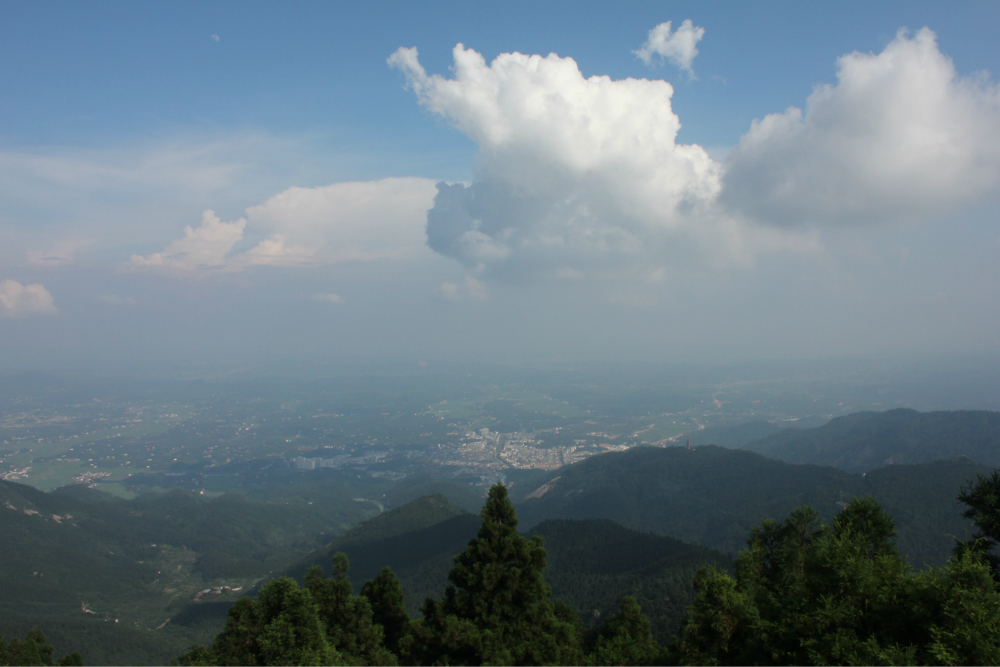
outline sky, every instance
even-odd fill
[[[835,2],[432,3],[165,3],[9,1],[0,9],[0,371],[371,360],[624,361],[722,362],[766,359],[998,357],[1000,322],[1000,46],[1000,3]]]

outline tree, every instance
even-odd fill
[[[210,648],[196,646],[178,660],[184,665],[332,665],[345,664],[327,641],[324,627],[310,592],[300,588],[294,580],[287,577],[278,577],[262,587],[258,598],[243,597],[235,603],[229,612],[224,630],[215,639]]]
[[[52,646],[45,641],[45,635],[37,628],[32,628],[25,637],[23,641],[19,639],[13,639],[9,642],[4,642],[3,633],[0,633],[0,665],[83,665],[83,659],[78,650],[60,658],[58,662],[52,662]]]
[[[383,646],[383,628],[373,622],[373,614],[368,598],[353,595],[351,582],[348,577],[349,561],[345,554],[338,553],[333,556],[333,577],[327,578],[318,566],[314,566],[306,573],[305,582],[316,603],[320,619],[325,625],[327,637],[330,643],[349,664],[382,665],[396,665],[395,656]]]
[[[663,654],[663,648],[652,638],[650,624],[634,597],[626,596],[621,600],[619,613],[608,619],[598,633],[592,649],[587,657],[590,664],[597,665],[656,665]]]
[[[546,554],[539,536],[526,541],[518,532],[515,511],[502,484],[496,484],[490,489],[488,498],[481,512],[482,524],[478,535],[455,560],[455,565],[449,575],[450,584],[442,600],[425,602],[423,622],[416,628],[408,650],[425,662],[474,665],[481,664],[579,664],[582,660],[578,627],[557,615],[554,603],[549,600],[550,588],[542,576],[546,563]]]
[[[963,486],[957,498],[961,502],[967,506],[962,516],[973,521],[977,529],[970,542],[959,542],[956,546],[956,555],[965,550],[970,550],[988,563],[995,578],[1000,579],[1000,555],[995,551],[1000,539],[1000,470],[996,470],[989,476],[977,475],[976,480]]]
[[[5,642],[0,632],[0,665],[5,666],[13,665],[40,666],[64,665],[68,666],[83,665],[83,660],[80,652],[74,652],[63,657],[57,662],[52,662],[53,647],[47,643],[43,634],[38,628],[34,628],[27,633],[24,640],[12,639],[9,643]]]
[[[811,508],[796,509],[781,525],[769,519],[753,530],[747,547],[737,559],[735,579],[715,569],[702,570],[694,580],[698,593],[673,649],[682,662],[697,664],[968,664],[997,663],[1000,656],[1000,593],[985,563],[968,552],[952,560],[947,567],[914,575],[896,550],[894,522],[873,499],[855,499],[825,527]]]
[[[361,593],[368,601],[372,610],[372,621],[382,627],[385,647],[398,656],[400,651],[400,643],[409,632],[411,620],[406,610],[403,592],[399,580],[389,566],[382,569],[377,577],[364,585]]]

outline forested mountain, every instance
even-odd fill
[[[963,519],[955,497],[962,484],[977,474],[987,474],[991,469],[967,459],[883,468],[861,476],[829,467],[787,464],[750,452],[707,446],[692,448],[642,448],[601,456],[553,472],[548,482],[523,499],[518,508],[524,527],[552,518],[605,518],[635,530],[665,535],[734,555],[744,546],[751,527],[765,517],[784,516],[803,503],[815,507],[826,520],[854,496],[873,495],[896,518],[901,551],[918,567],[924,564],[942,565],[950,554],[954,536],[961,536],[969,522]]]
[[[221,614],[234,599],[256,582],[329,540],[344,527],[379,512],[374,504],[353,503],[354,517],[345,516],[343,506],[264,503],[229,494],[210,500],[192,493],[179,491],[143,496],[127,501],[78,485],[47,494],[25,485],[0,480],[0,592],[0,626],[5,632],[23,635],[37,624],[60,655],[86,645],[86,660],[100,664],[157,662],[203,633],[217,631],[214,626],[201,627],[218,619],[204,618],[205,602],[194,603],[199,591],[212,587],[211,599],[221,603]]]
[[[819,428],[780,431],[746,445],[745,449],[787,462],[833,466],[851,472],[865,472],[884,465],[921,463],[961,456],[966,456],[980,463],[995,467],[1000,466],[1000,413],[989,411],[956,411],[922,412],[903,408],[882,412],[860,412],[836,418]]]
[[[415,618],[425,598],[440,599],[455,560],[480,528],[481,518],[466,511],[482,504],[476,487],[439,479],[415,478],[372,487],[379,502],[358,497],[358,487],[343,484],[342,476],[319,475],[245,496],[225,495],[213,498],[178,490],[123,500],[78,484],[47,493],[21,484],[0,481],[0,629],[9,636],[25,636],[37,624],[59,655],[80,649],[89,663],[160,663],[219,632],[230,606],[248,591],[284,572],[303,580],[309,565],[319,564],[328,571],[335,552],[347,554],[355,593],[388,565],[398,574],[407,611]],[[762,519],[787,516],[800,505],[812,505],[825,522],[856,498],[872,495],[896,523],[898,551],[916,567],[945,565],[956,538],[972,538],[956,496],[965,484],[993,469],[967,457],[869,469],[863,474],[829,466],[792,464],[751,451],[704,445],[689,449],[644,447],[594,457],[550,473],[511,476],[522,533],[542,537],[550,562],[544,573],[554,592],[591,627],[615,612],[623,595],[634,595],[662,642],[676,629],[694,594],[691,581],[699,567],[715,561],[724,569]],[[905,410],[851,415],[816,429],[788,429],[757,441],[787,448],[804,437],[818,452],[861,451],[873,459],[904,446],[923,455],[961,450],[990,453],[998,413],[916,413]],[[740,438],[761,425],[744,425]],[[405,502],[423,491],[439,492]]]
[[[565,602],[578,614],[586,627],[596,627],[617,611],[623,596],[629,595],[635,598],[650,621],[654,638],[665,643],[679,628],[688,606],[694,598],[693,579],[699,568],[714,564],[725,570],[730,567],[730,560],[719,552],[691,545],[672,538],[633,531],[606,520],[550,520],[534,526],[526,535],[539,535],[548,554],[548,566],[545,571],[546,580],[551,584],[553,598]]]
[[[711,444],[730,449],[738,449],[772,434],[789,429],[804,429],[818,427],[828,422],[829,418],[814,416],[808,416],[799,419],[773,422],[762,420],[757,420],[736,424],[720,426],[712,426],[685,434],[678,439],[679,443],[684,444],[687,440],[694,446]]]
[[[318,565],[329,573],[333,555],[343,551],[351,562],[350,575],[357,593],[366,581],[373,579],[384,566],[390,566],[402,582],[408,611],[415,615],[426,597],[440,595],[452,565],[452,558],[463,549],[479,528],[479,518],[456,507],[440,494],[415,500],[401,507],[391,510],[348,531],[323,548],[317,550],[284,570],[285,574],[301,581],[310,567]]]
[[[714,562],[726,568],[730,560],[721,553],[688,544],[672,538],[635,532],[605,520],[560,520],[542,522],[525,534],[541,536],[550,559],[544,575],[552,586],[554,598],[565,601],[591,627],[615,611],[623,595],[634,595],[653,622],[657,637],[665,640],[678,628],[687,604],[693,599],[692,578],[699,568]],[[475,536],[482,519],[451,506],[442,496],[429,496],[383,514],[353,529],[283,572],[303,582],[308,567],[319,565],[329,574],[333,557],[338,551],[346,554],[351,565],[350,578],[357,593],[365,582],[375,578],[383,566],[389,566],[400,580],[408,613],[416,618],[425,599],[441,597],[454,559]]]
[[[698,569],[679,634],[664,648],[650,632],[663,618],[648,618],[634,596],[622,596],[617,613],[587,633],[574,610],[555,597],[545,572],[559,546],[546,548],[540,533],[527,538],[518,533],[518,520],[504,484],[491,487],[476,535],[454,559],[443,595],[427,599],[417,620],[406,615],[399,578],[387,566],[355,596],[352,592],[347,555],[335,553],[331,577],[313,565],[301,585],[289,577],[277,577],[261,588],[258,598],[244,597],[228,612],[225,627],[208,646],[194,646],[178,659],[181,665],[400,664],[648,665],[653,664],[996,664],[1000,656],[1000,591],[996,547],[1000,534],[1000,472],[970,480],[959,493],[967,517],[975,522],[975,539],[957,546],[954,558],[944,567],[915,572],[896,549],[894,520],[872,497],[851,499],[826,525],[813,507],[800,506],[781,521],[768,518],[755,525],[732,575],[717,565]],[[634,534],[607,521],[553,521],[535,528],[565,550],[563,576],[577,592],[596,588],[594,584],[657,564],[672,567],[696,564],[700,556],[676,541]],[[634,585],[669,603],[671,590],[640,579]]]

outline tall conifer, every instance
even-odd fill
[[[444,599],[425,602],[422,638],[427,661],[454,664],[577,664],[583,660],[578,632],[574,625],[559,619],[549,598],[550,588],[542,576],[547,560],[541,538],[537,536],[527,540],[518,533],[515,511],[502,484],[496,484],[491,489],[481,514],[482,524],[478,535],[455,560]]]

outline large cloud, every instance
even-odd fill
[[[729,206],[767,224],[848,223],[920,217],[974,197],[996,187],[1000,173],[1000,98],[996,86],[982,78],[959,78],[950,59],[939,52],[934,33],[925,27],[910,38],[903,29],[880,54],[849,53],[838,60],[838,84],[818,86],[808,99],[805,113],[795,107],[755,122],[727,160],[722,200]]]
[[[34,284],[24,285],[9,278],[0,282],[0,316],[15,318],[21,318],[39,315],[56,315],[58,311],[55,306],[52,295],[40,284]]]
[[[613,258],[642,252],[650,240],[690,232],[720,189],[720,168],[701,147],[675,143],[680,124],[670,105],[673,89],[668,82],[630,79],[615,81],[603,75],[585,79],[571,58],[502,54],[488,66],[481,55],[458,44],[454,50],[454,79],[427,74],[419,63],[416,49],[400,48],[388,62],[403,71],[421,103],[473,139],[481,148],[472,185],[441,185],[427,220],[428,243],[434,250],[456,258],[471,267],[493,268],[514,259],[522,269],[583,262],[592,267]]]
[[[297,266],[401,256],[420,251],[425,243],[423,228],[426,213],[432,202],[435,190],[433,181],[420,178],[388,178],[377,181],[340,183],[316,188],[292,187],[260,204],[246,209],[246,217],[224,223],[210,210],[205,210],[199,228],[185,227],[184,237],[173,242],[163,251],[146,256],[133,255],[125,269],[159,268],[181,273],[216,271],[239,271],[255,265]]]
[[[984,78],[959,78],[950,60],[939,52],[933,33],[925,28],[911,38],[903,31],[879,55],[852,53],[839,58],[838,85],[817,87],[809,98],[805,114],[794,108],[755,122],[723,165],[713,161],[700,146],[675,143],[680,121],[671,108],[672,87],[666,81],[583,77],[572,58],[504,53],[488,64],[478,52],[456,45],[452,78],[428,74],[420,64],[416,48],[399,48],[387,61],[404,73],[419,102],[471,138],[480,148],[471,184],[440,185],[427,221],[428,244],[437,252],[458,259],[475,275],[504,274],[508,279],[540,271],[559,277],[612,270],[660,275],[661,267],[676,267],[692,258],[716,266],[749,260],[764,251],[819,248],[818,225],[793,224],[876,220],[924,215],[964,202],[996,188],[1000,171],[1000,118],[997,88]],[[658,25],[642,54],[651,55],[672,36]],[[689,49],[677,52],[693,56],[694,32]]]

